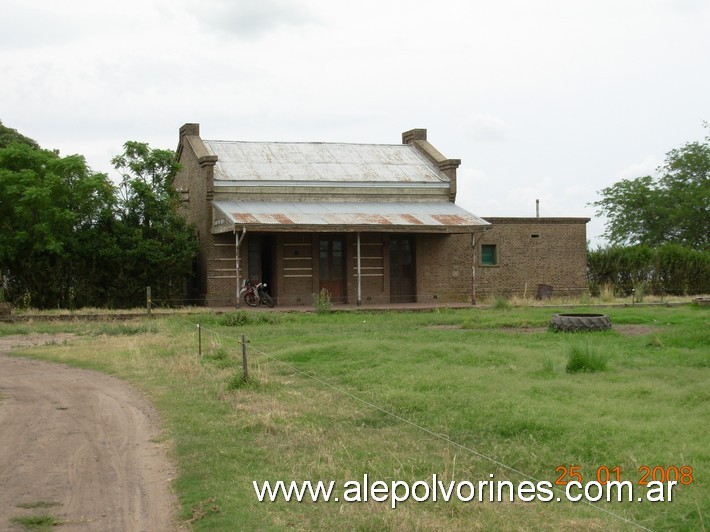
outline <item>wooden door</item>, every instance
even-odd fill
[[[319,245],[319,288],[328,290],[331,296],[331,301],[336,302],[345,302],[346,298],[345,271],[345,244],[344,239],[336,237],[320,238]]]
[[[415,241],[413,237],[398,237],[390,240],[389,247],[390,269],[390,300],[393,303],[410,302],[416,302],[416,282],[415,259]]]

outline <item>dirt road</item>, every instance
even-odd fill
[[[23,530],[11,520],[16,517],[49,515],[61,522],[60,531],[168,531],[176,529],[174,520],[176,504],[169,485],[175,473],[159,444],[151,440],[158,435],[157,416],[152,406],[126,383],[98,372],[70,368],[62,365],[5,356],[12,347],[45,343],[57,339],[47,336],[46,335],[0,337],[0,530]]]

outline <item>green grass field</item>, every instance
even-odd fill
[[[505,529],[598,529],[705,530],[710,522],[710,326],[708,309],[688,305],[680,307],[642,307],[606,309],[615,327],[611,331],[590,333],[553,333],[545,327],[556,308],[530,308],[443,310],[437,312],[297,314],[262,313],[200,314],[111,323],[74,323],[0,324],[0,335],[36,331],[68,331],[81,335],[69,343],[32,349],[28,355],[102,370],[132,382],[155,402],[164,419],[164,436],[181,471],[175,485],[183,510],[181,518],[196,530],[277,529],[436,530]],[[578,472],[586,483],[609,470],[634,483],[639,496],[645,467],[665,476],[683,468],[683,483],[674,488],[672,502],[478,502],[402,502],[393,510],[389,502],[343,502],[343,484],[367,475],[373,480],[430,481],[434,473],[441,481],[555,481],[566,473]],[[334,480],[341,502],[258,502],[252,485],[253,481]],[[242,383],[240,334],[247,337],[250,382]],[[198,357],[197,322],[202,326],[202,358]]]

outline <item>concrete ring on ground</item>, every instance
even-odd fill
[[[611,328],[611,320],[607,315],[601,314],[586,314],[579,313],[575,314],[555,314],[550,321],[550,327],[556,331],[592,331],[607,330]]]

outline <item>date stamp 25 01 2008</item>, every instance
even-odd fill
[[[676,482],[682,485],[689,485],[693,483],[693,468],[687,465],[679,466],[672,465],[670,466],[651,466],[643,465],[638,468],[639,476],[632,480],[640,485],[647,485],[651,481],[664,483],[671,482]],[[555,468],[555,472],[559,475],[554,483],[557,485],[565,485],[571,481],[583,483],[584,479],[582,472],[582,466],[576,465],[565,466],[561,465]],[[618,466],[610,467],[604,465],[597,467],[595,474],[595,480],[601,484],[606,484],[611,481],[619,482],[623,480],[630,480],[622,478],[622,469]]]

